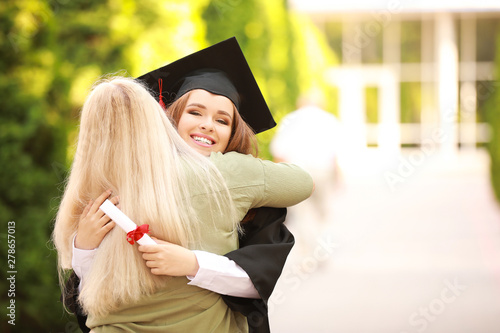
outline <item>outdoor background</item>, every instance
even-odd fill
[[[424,235],[417,230],[423,225],[427,228],[422,243],[445,239],[460,229],[459,239],[470,237],[469,222],[487,216],[488,228],[479,227],[484,238],[472,240],[486,249],[487,256],[442,257],[436,265],[443,267],[454,261],[469,276],[474,275],[474,268],[460,266],[461,260],[488,261],[488,269],[482,268],[483,294],[492,296],[500,290],[500,240],[498,202],[500,196],[500,92],[497,80],[500,74],[500,10],[454,10],[445,17],[456,32],[450,34],[457,41],[459,74],[474,68],[474,75],[467,79],[457,78],[457,111],[453,123],[462,129],[451,147],[442,142],[430,148],[425,145],[429,128],[441,128],[437,84],[423,74],[426,54],[436,55],[435,49],[426,53],[422,36],[431,36],[433,46],[440,47],[430,25],[441,26],[431,10],[403,10],[391,1],[380,3],[377,10],[349,9],[345,12],[310,11],[304,6],[280,0],[151,1],[8,0],[0,2],[0,254],[2,264],[0,286],[1,332],[78,332],[74,318],[63,311],[56,269],[56,254],[50,239],[55,216],[73,154],[80,108],[92,84],[103,75],[111,73],[136,77],[195,51],[230,37],[236,36],[277,122],[294,109],[299,96],[312,90],[322,92],[324,109],[352,128],[340,142],[344,147],[340,161],[344,179],[326,204],[332,213],[321,236],[335,234],[334,239],[325,238],[317,244],[333,243],[334,251],[327,247],[328,259],[293,254],[271,309],[271,323],[276,332],[427,332],[440,314],[448,315],[455,303],[446,301],[466,290],[456,276],[443,274],[430,282],[426,280],[433,268],[422,263],[412,266],[407,277],[395,268],[408,271],[407,263],[439,257],[439,251],[454,249],[453,244],[440,241],[433,250],[417,248],[413,254],[425,252],[426,257],[365,257],[373,248],[358,245],[368,239],[374,245],[388,242],[382,224],[367,223],[375,212],[399,225],[408,226],[416,237]],[[343,81],[390,61],[398,64],[397,90],[387,97],[378,81],[360,83],[361,99],[355,93],[351,103],[362,99],[363,114],[358,123],[349,117],[349,94],[345,94]],[[457,315],[473,327],[500,329],[500,304],[476,298],[473,303],[480,311],[472,318],[466,307]],[[396,97],[397,139],[388,154],[379,152],[387,142],[378,139],[383,131],[383,101],[389,101]],[[8,325],[11,283],[7,279],[8,231],[15,232],[15,326]],[[432,282],[433,292],[405,307],[395,301],[382,310],[377,300],[397,299],[396,294]],[[272,158],[269,145],[275,133],[274,129],[259,135],[261,158]],[[429,220],[447,221],[443,227],[414,218],[418,212],[428,212]],[[398,27],[397,41],[385,38],[394,26]],[[370,278],[365,269],[379,272],[388,267],[386,273]],[[370,293],[370,285],[395,294]],[[471,19],[474,27],[473,34],[465,39]],[[471,198],[453,197],[470,191],[475,194]],[[441,290],[446,290],[448,298],[440,301]],[[389,250],[405,254],[405,249],[396,247]],[[471,204],[465,216],[459,209]],[[398,51],[387,51],[386,45],[393,45]],[[473,48],[472,56],[462,51]],[[418,312],[425,307],[431,314]],[[322,265],[331,261],[339,265]]]

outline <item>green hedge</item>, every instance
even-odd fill
[[[491,86],[489,86],[487,90],[488,98],[485,104],[485,110],[486,118],[491,130],[491,135],[490,140],[487,146],[491,161],[490,168],[490,176],[494,192],[497,200],[500,202],[500,85],[498,81],[500,77],[500,29],[499,31],[496,44],[495,75],[494,76],[495,80]]]

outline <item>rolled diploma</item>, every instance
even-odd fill
[[[101,210],[116,223],[127,233],[136,229],[137,225],[126,215],[118,208],[111,202],[107,198],[100,207]],[[142,238],[137,241],[140,245],[146,245],[155,244],[157,243],[146,234],[144,234]]]

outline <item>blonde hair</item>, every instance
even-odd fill
[[[151,233],[161,239],[190,248],[194,247],[201,237],[199,219],[190,204],[190,193],[187,183],[186,170],[191,169],[188,177],[197,177],[193,181],[207,193],[208,201],[216,205],[220,211],[229,215],[235,222],[235,230],[239,229],[234,214],[234,208],[222,176],[209,159],[191,149],[180,137],[160,106],[143,86],[132,79],[116,77],[100,81],[90,93],[82,109],[78,142],[75,156],[63,198],[56,218],[53,239],[58,252],[61,280],[66,269],[71,269],[72,242],[78,227],[79,217],[88,201],[94,199],[107,189],[113,189],[113,195],[119,195],[121,210],[139,225],[145,223],[149,224]],[[135,301],[144,295],[152,294],[167,283],[168,277],[154,276],[146,266],[138,250],[126,242],[124,231],[117,225],[104,239],[97,250],[93,264],[79,297],[83,309],[89,314],[104,316],[121,304]]]
[[[228,144],[224,153],[233,151],[244,154],[251,154],[256,158],[258,154],[258,143],[255,134],[248,124],[243,120],[239,112],[233,104],[234,116],[231,135]],[[180,97],[170,105],[166,109],[167,114],[171,119],[175,126],[177,127],[191,93],[191,90]]]

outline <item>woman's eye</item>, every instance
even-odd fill
[[[228,125],[229,124],[228,121],[227,121],[223,119],[219,119],[216,121],[224,125]]]
[[[201,115],[201,113],[195,110],[191,110],[187,112],[188,114],[195,115]]]

